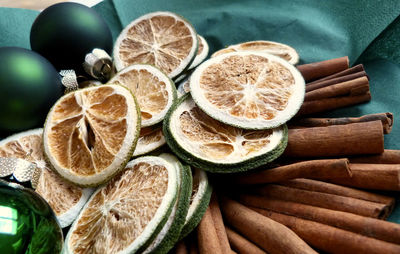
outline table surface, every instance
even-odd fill
[[[71,1],[59,0],[11,0],[0,0],[0,7],[24,8],[27,9],[41,10],[47,7],[56,3],[63,2],[75,2],[87,5],[88,6],[92,6],[102,1],[100,0],[73,0]]]

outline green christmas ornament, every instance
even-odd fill
[[[67,69],[73,69],[80,73],[87,54],[91,53],[96,48],[101,49],[111,55],[113,41],[110,29],[102,18],[92,9],[81,4],[64,2],[50,6],[41,12],[33,23],[30,34],[30,40],[31,48],[49,60],[58,70]],[[111,64],[111,57],[109,61]]]
[[[47,202],[36,193],[29,189],[16,184],[10,183],[0,180],[0,247],[1,253],[20,254],[34,254],[61,253],[63,242],[63,234],[61,229],[53,212]]]
[[[42,125],[49,110],[54,103],[63,93],[63,89],[60,76],[54,67],[45,58],[34,52],[26,49],[14,47],[0,47],[0,133],[20,131],[37,127]]]

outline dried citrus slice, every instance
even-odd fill
[[[165,74],[155,67],[144,64],[136,64],[127,67],[116,74],[107,84],[120,84],[130,89],[137,99],[141,113],[141,126],[144,127],[153,125],[162,121],[166,113],[177,97],[175,86],[171,80]]]
[[[62,228],[69,226],[77,216],[79,212],[90,196],[93,190],[89,188],[84,189],[73,185],[65,181],[53,172],[45,161],[44,159],[42,141],[42,129],[36,129],[16,134],[5,139],[0,142],[0,157],[5,157],[20,158],[36,164],[37,167],[40,171],[38,182],[36,184],[36,192],[42,196],[49,204],[55,213]]]
[[[138,18],[125,27],[116,40],[113,53],[114,56],[115,66],[118,71],[130,65],[140,63],[153,65],[157,67],[167,74],[171,78],[175,78],[186,69],[195,57],[197,50],[198,41],[196,32],[191,24],[186,20],[174,13],[170,12],[153,12]]]
[[[123,169],[131,157],[136,144],[140,129],[140,114],[135,98],[128,89],[117,85],[103,85],[78,90],[65,95],[59,99],[49,112],[46,121],[43,135],[44,153],[52,168],[64,179],[81,186],[96,186],[105,182],[118,172]]]
[[[255,51],[267,53],[280,57],[284,59],[290,63],[294,65],[299,62],[299,55],[295,49],[285,44],[280,43],[271,41],[265,41],[259,40],[261,41],[251,41],[238,44],[229,46],[226,48],[220,50],[213,53],[211,57],[213,57],[224,54],[233,52],[242,51]]]
[[[187,77],[182,81],[178,84],[177,92],[179,92],[178,97],[180,97],[184,95],[185,94],[190,92],[190,76]]]
[[[144,156],[131,161],[127,165],[125,170],[116,176],[104,186],[100,187],[91,197],[68,232],[64,247],[65,253],[140,253],[151,244],[167,221],[178,196],[179,190],[177,170],[175,166],[162,158],[153,156]]]
[[[140,156],[151,152],[154,151],[162,146],[166,143],[165,140],[164,136],[162,132],[162,127],[160,124],[159,126],[153,127],[145,127],[141,129],[139,137],[136,148],[133,154],[134,157]]]
[[[287,144],[287,129],[286,124],[276,128],[265,130],[246,130],[230,126],[217,121],[207,115],[194,103],[189,94],[188,94],[180,98],[168,113],[163,126],[163,130],[167,144],[175,154],[188,164],[208,171],[224,173],[244,171],[252,169],[265,164],[275,159],[282,154]]]
[[[166,153],[160,155],[160,157],[166,160],[170,163],[176,167],[177,173],[179,177],[179,194],[172,211],[166,223],[163,228],[147,249],[142,253],[167,253],[175,244],[178,240],[182,229],[185,223],[185,219],[189,208],[191,191],[192,189],[192,179],[191,170],[189,166],[183,166],[176,157],[170,154],[164,154]]]
[[[195,168],[192,173],[193,179],[192,190],[189,209],[186,217],[184,226],[181,232],[180,239],[182,239],[195,229],[200,222],[209,204],[212,192],[212,188],[208,181],[207,173],[201,169]]]
[[[203,36],[198,35],[198,42],[199,42],[198,46],[198,50],[196,55],[193,61],[189,67],[188,69],[192,69],[196,67],[202,62],[206,59],[209,52],[209,46],[207,42]]]
[[[305,90],[305,82],[299,71],[292,65],[280,58],[269,54],[249,51],[243,51],[224,54],[210,59],[196,68],[190,79],[190,92],[197,105],[206,113],[213,118],[230,125],[246,129],[266,129],[276,127],[286,122],[296,114],[303,102]]]

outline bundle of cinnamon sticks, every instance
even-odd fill
[[[184,239],[173,251],[176,253],[317,253],[321,251],[325,253],[400,253],[400,224],[385,221],[394,209],[396,195],[400,189],[400,150],[392,150],[384,149],[384,136],[392,131],[393,115],[388,112],[355,117],[335,118],[318,118],[305,116],[359,103],[370,101],[369,79],[361,64],[349,69],[347,56],[322,62],[298,66],[307,82],[305,101],[296,118],[289,123],[289,133],[288,144],[284,154],[273,164],[262,167],[255,171],[229,176],[212,176],[215,190],[209,206],[200,224],[188,239]]]

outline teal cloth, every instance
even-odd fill
[[[400,113],[400,43],[397,37],[400,32],[400,0],[358,0],[348,1],[342,0],[330,1],[310,0],[306,1],[298,0],[291,1],[277,0],[250,0],[246,1],[234,0],[171,0],[167,1],[155,0],[107,0],[93,7],[104,18],[111,28],[115,40],[122,28],[141,15],[149,12],[166,10],[175,12],[183,16],[191,22],[199,33],[204,36],[210,45],[210,53],[231,44],[252,40],[270,40],[288,44],[296,48],[301,57],[301,63],[319,61],[348,55],[351,63],[363,63],[370,78],[371,85],[372,101],[368,103],[333,111],[324,115],[337,116],[357,116],[365,114],[383,112],[394,112],[395,123],[392,133],[385,136],[385,148],[400,149],[400,127],[396,123]],[[29,10],[0,8],[0,46],[17,46],[29,48],[29,34],[30,28],[38,12]],[[389,219],[400,224],[400,205]]]

